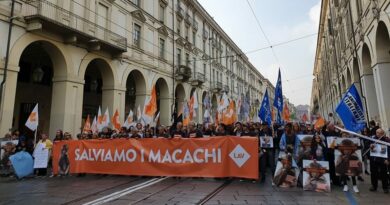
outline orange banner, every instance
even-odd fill
[[[124,175],[157,176],[209,177],[236,177],[258,179],[258,139],[254,137],[212,137],[208,138],[180,138],[166,139],[162,138],[150,139],[126,139],[104,140],[80,140],[55,142],[53,148],[53,171],[55,174],[68,172],[76,173],[115,174]]]

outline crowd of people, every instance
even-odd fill
[[[119,130],[113,130],[108,127],[103,128],[101,132],[97,133],[93,133],[89,131],[82,132],[73,138],[70,133],[58,130],[55,136],[51,138],[53,142],[65,140],[81,140],[131,138],[139,139],[146,138],[172,138],[176,137],[187,138],[217,137],[232,136],[248,136],[253,137],[268,136],[272,137],[273,146],[259,146],[259,161],[260,183],[265,182],[266,178],[272,179],[274,185],[279,186],[283,185],[282,175],[275,174],[277,161],[280,161],[280,153],[284,153],[290,161],[290,166],[294,166],[301,169],[297,180],[297,185],[303,187],[302,178],[302,160],[308,160],[329,161],[329,169],[332,186],[344,186],[343,191],[348,191],[348,182],[352,181],[354,191],[359,192],[357,185],[357,179],[363,181],[361,175],[364,168],[364,173],[371,176],[371,186],[370,191],[376,191],[378,188],[378,181],[382,182],[383,192],[388,193],[389,189],[389,168],[390,150],[389,150],[387,159],[371,156],[369,151],[375,148],[375,144],[373,141],[361,139],[361,147],[363,155],[363,165],[357,166],[356,173],[351,175],[347,174],[335,175],[338,169],[347,163],[354,160],[352,153],[344,153],[344,158],[340,159],[335,158],[335,148],[328,144],[327,138],[331,137],[354,138],[358,138],[346,132],[339,131],[332,122],[326,122],[325,126],[319,127],[304,123],[287,123],[283,125],[274,124],[271,126],[266,123],[255,123],[251,122],[245,123],[237,122],[233,125],[215,124],[208,123],[198,124],[191,122],[187,126],[183,126],[183,122],[176,122],[171,126],[161,126],[153,127],[139,123],[129,127],[130,128],[123,127]],[[34,149],[34,145],[38,143],[43,143],[46,148],[51,149],[53,144],[46,134],[39,134],[39,142],[34,143],[33,139],[20,134],[17,130],[3,137],[3,141],[9,141],[1,147],[3,151],[1,162],[1,172],[2,176],[7,176],[12,175],[12,166],[9,160],[10,156],[20,151],[25,151],[33,155]],[[384,130],[377,126],[375,122],[371,121],[368,126],[361,131],[362,135],[385,142],[390,142],[390,138],[386,136]],[[309,141],[309,146],[303,154],[297,154],[303,146],[296,146],[303,142],[297,136],[300,135],[314,135]],[[39,176],[48,176],[47,169],[39,169],[34,173]],[[17,143],[10,142],[15,140]]]

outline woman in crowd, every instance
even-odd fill
[[[312,139],[311,146],[311,158],[314,160],[323,161],[325,160],[326,152],[326,147],[325,143],[319,134],[320,133],[316,133],[313,137]]]

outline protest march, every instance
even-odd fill
[[[88,116],[80,133],[76,136],[59,129],[54,137],[38,132],[39,123],[38,104],[32,111],[25,125],[36,134],[32,137],[25,136],[17,131],[7,134],[1,144],[1,176],[14,176],[19,179],[32,176],[43,177],[48,176],[53,177],[75,175],[82,177],[88,174],[99,174],[145,176],[203,177],[220,178],[236,178],[263,183],[266,179],[271,180],[274,186],[287,188],[300,186],[304,191],[331,192],[333,186],[342,186],[344,191],[352,190],[359,193],[358,180],[363,180],[362,175],[369,174],[371,178],[371,191],[377,191],[380,181],[384,192],[389,193],[389,151],[390,139],[374,121],[366,122],[363,115],[361,101],[353,84],[336,109],[341,121],[334,123],[319,116],[313,121],[290,121],[287,107],[283,105],[281,78],[279,74],[274,101],[271,107],[267,90],[255,117],[245,116],[243,120],[238,120],[240,113],[235,102],[225,94],[221,96],[217,110],[212,110],[207,96],[202,104],[206,108],[204,114],[204,122],[197,124],[194,120],[199,105],[195,95],[191,97],[173,117],[172,125],[160,125],[156,104],[156,92],[154,88],[142,112],[140,106],[135,114],[131,110],[124,122],[120,122],[118,111],[110,118],[108,110],[103,115],[99,107],[98,115],[92,119]]]

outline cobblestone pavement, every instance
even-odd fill
[[[386,204],[390,204],[390,194],[385,194],[380,189],[374,193],[368,191],[369,187],[369,178],[365,176],[365,182],[359,182],[360,194],[355,194],[351,189],[348,193],[343,192],[341,187],[332,187],[332,193],[324,193],[306,192],[299,188],[293,188],[289,189],[272,187],[271,183],[268,179],[266,184],[254,183],[250,181],[246,181],[234,180],[229,183],[225,183],[229,180],[215,179],[187,178],[163,178],[151,185],[144,187],[139,186],[145,184],[156,179],[150,178],[122,176],[88,175],[85,177],[71,177],[39,178],[26,179],[18,181],[10,178],[0,178],[0,204],[82,204],[92,202],[100,203],[102,198],[113,195],[106,204],[197,204],[201,203],[208,204],[300,204],[304,205],[308,204],[326,205],[337,204]]]

